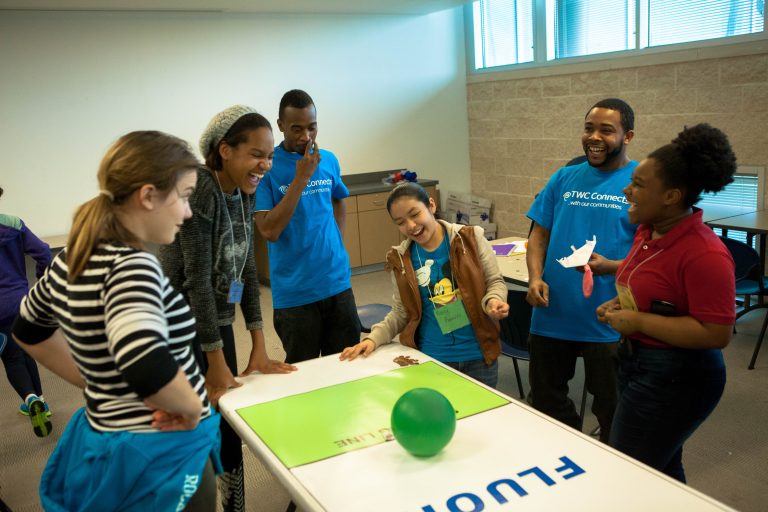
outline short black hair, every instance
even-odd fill
[[[267,128],[272,131],[271,124],[263,115],[253,112],[242,116],[232,125],[218,144],[211,148],[210,152],[204,156],[207,168],[216,171],[223,169],[223,163],[219,149],[220,143],[225,143],[231,147],[235,147],[247,140],[250,131],[260,128]]]
[[[3,190],[1,186],[0,188],[0,197],[2,197],[4,191]]]
[[[685,127],[672,142],[653,151],[647,158],[655,160],[657,172],[663,183],[670,188],[679,188],[684,191],[683,207],[689,208],[699,201],[702,192],[717,192],[733,181],[733,176],[737,169],[736,157],[725,133],[709,124],[701,123],[689,128]]]
[[[412,197],[423,203],[428,207],[430,206],[429,201],[430,197],[426,190],[418,184],[413,182],[403,182],[394,187],[388,197],[386,206],[389,213],[391,213],[391,205],[397,200],[403,197]]]
[[[606,98],[596,103],[586,112],[585,119],[594,108],[603,108],[620,112],[621,125],[625,133],[634,129],[634,123],[635,117],[633,109],[623,100],[616,98]]]
[[[309,94],[302,90],[298,89],[294,89],[285,93],[280,101],[279,108],[278,119],[282,119],[284,112],[287,107],[290,107],[302,109],[315,104]]]

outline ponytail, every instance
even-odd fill
[[[88,261],[99,242],[106,239],[113,239],[129,243],[135,241],[135,236],[118,221],[114,209],[114,205],[105,194],[100,195],[81,205],[76,211],[66,247],[66,259],[68,270],[68,282],[72,283],[81,275]]]

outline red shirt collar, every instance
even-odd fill
[[[674,242],[690,231],[693,226],[703,223],[703,210],[694,206],[692,215],[683,219],[661,238],[651,240],[653,229],[653,225],[642,225],[638,228],[637,237],[659,248],[666,248],[674,244]]]

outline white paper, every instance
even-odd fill
[[[587,264],[596,245],[596,235],[593,235],[593,240],[586,240],[584,245],[577,249],[572,245],[571,246],[573,253],[566,257],[556,259],[563,267],[570,268],[583,266]]]

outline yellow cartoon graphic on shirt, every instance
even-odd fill
[[[447,278],[443,278],[435,284],[433,290],[433,294],[431,298],[432,302],[439,305],[444,305],[453,302],[457,299],[457,291],[453,290],[453,286],[451,280]]]

